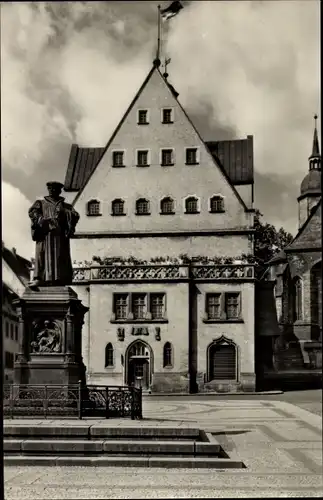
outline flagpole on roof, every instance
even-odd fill
[[[156,57],[155,62],[154,60],[155,65],[160,65],[160,55],[161,37],[161,7],[162,6],[158,5],[158,31],[157,48]]]

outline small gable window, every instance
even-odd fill
[[[121,199],[116,199],[112,201],[111,206],[112,211],[112,215],[116,216],[125,215],[124,207],[124,203],[126,203]]]
[[[173,352],[172,346],[170,342],[166,342],[164,346],[163,353],[163,367],[171,367],[173,363],[173,359],[172,361],[173,356]]]
[[[106,345],[105,352],[105,367],[109,367],[113,366],[114,362],[114,352],[113,347],[111,343],[109,343]]]
[[[138,123],[139,125],[148,124],[148,110],[138,110]]]
[[[160,205],[161,214],[174,214],[174,203],[173,199],[169,197],[166,197],[161,200]]]
[[[198,149],[196,148],[187,148],[186,151],[186,164],[189,165],[194,165],[198,164]]]
[[[148,157],[148,150],[141,150],[137,151],[137,166],[139,166],[144,167],[149,166]]]
[[[198,200],[196,197],[190,197],[185,200],[185,212],[189,214],[194,214],[199,213]]]
[[[122,151],[114,151],[112,155],[113,163],[113,167],[123,167],[124,165],[124,152]]]
[[[161,152],[161,165],[164,166],[170,166],[174,165],[174,150],[172,149],[162,149]]]
[[[224,211],[224,200],[222,196],[216,195],[217,196],[213,196],[210,200],[210,212],[213,213],[223,213]]]
[[[139,215],[150,215],[150,206],[149,201],[143,198],[141,198],[136,201],[136,214]]]
[[[171,108],[164,108],[162,111],[162,123],[165,124],[169,124],[174,122],[173,115],[173,109]]]
[[[90,200],[87,204],[87,215],[90,216],[97,216],[101,215],[100,210],[100,202],[97,200]]]

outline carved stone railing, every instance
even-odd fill
[[[205,265],[176,265],[172,264],[160,265],[119,265],[101,266],[79,267],[74,267],[73,284],[92,281],[132,281],[179,280],[186,280],[192,277],[194,280],[237,279],[250,279],[254,278],[254,266],[249,264]]]
[[[216,279],[250,279],[254,278],[254,265],[248,265],[244,264],[238,265],[231,264],[229,265],[195,265],[191,267],[192,272],[192,276],[195,280]]]

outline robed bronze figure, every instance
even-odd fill
[[[79,215],[70,204],[66,203],[61,195],[63,184],[56,182],[47,182],[48,194],[44,199],[36,201],[29,210],[29,216],[31,220],[31,228],[32,238],[36,243],[34,275],[33,281],[28,285],[32,288],[40,286],[63,286],[72,284],[73,271],[70,250],[70,239],[74,234],[76,225],[79,219]]]

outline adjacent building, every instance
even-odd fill
[[[2,244],[2,341],[3,349],[2,356],[3,378],[5,383],[13,382],[13,373],[15,356],[19,349],[19,323],[14,302],[15,299],[21,297],[29,280],[31,262],[18,255],[14,247],[11,251]]]
[[[253,254],[253,136],[241,140],[205,142],[179,102],[178,94],[159,69],[160,62],[156,61],[105,147],[95,148],[72,146],[65,182],[67,196],[81,216],[72,245],[72,253],[75,267],[73,287],[84,304],[90,307],[83,328],[83,354],[88,383],[108,385],[140,384],[144,390],[159,392],[231,391],[236,390],[253,391],[255,387],[254,337],[255,333],[255,281],[251,258]]]
[[[315,122],[312,152],[309,158],[309,169],[300,186],[300,194],[298,198],[299,212],[299,230],[293,241],[281,252],[270,261],[267,278],[275,281],[275,297],[277,317],[281,334],[274,339],[273,350],[275,365],[277,370],[292,369],[320,369],[322,365],[322,203],[321,180],[321,158],[317,130]]]

